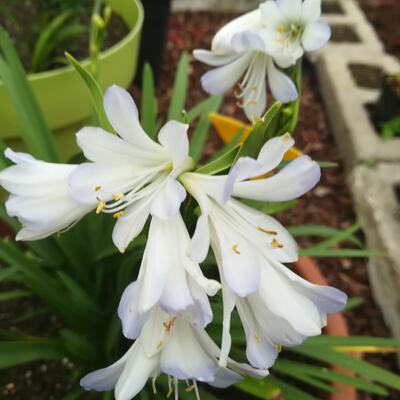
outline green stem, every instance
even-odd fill
[[[297,63],[295,69],[294,75],[295,83],[298,94],[298,96],[293,105],[293,112],[289,126],[288,131],[293,135],[295,129],[297,125],[298,120],[301,101],[302,79],[302,58],[300,58]]]
[[[100,19],[101,6],[103,0],[94,0],[93,8],[91,18],[91,25],[89,41],[89,55],[91,63],[90,64],[90,68],[91,72],[96,79],[98,78],[98,69],[100,48],[99,47],[99,34],[100,28],[98,22],[99,17]]]

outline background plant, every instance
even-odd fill
[[[32,361],[68,358],[75,366],[71,374],[72,390],[64,400],[69,400],[84,396],[77,382],[84,373],[108,365],[120,356],[128,345],[122,334],[116,310],[123,289],[136,278],[146,239],[146,232],[136,239],[123,256],[119,254],[111,241],[112,219],[92,213],[69,231],[44,240],[17,245],[10,237],[0,240],[0,282],[11,289],[1,291],[0,301],[13,301],[29,296],[40,299],[41,306],[34,311],[19,316],[12,322],[16,325],[46,315],[56,315],[61,322],[61,327],[50,337],[32,335],[28,332],[15,330],[0,330],[0,368],[7,368]],[[282,393],[287,400],[316,400],[315,391],[334,392],[333,382],[347,383],[367,392],[385,395],[387,386],[400,391],[400,377],[346,353],[366,348],[375,350],[399,347],[400,340],[363,337],[342,338],[322,336],[310,339],[301,346],[283,350],[282,355],[271,371],[271,376],[261,381],[247,379],[237,384],[237,389],[257,397],[267,399]],[[53,137],[47,127],[40,110],[27,82],[21,63],[4,31],[0,31],[0,75],[15,106],[21,116],[22,134],[26,147],[34,156],[50,161],[58,161]],[[237,157],[256,153],[268,137],[283,129],[282,122],[293,124],[297,120],[296,103],[283,108],[276,102],[268,111],[264,119],[256,122],[248,138],[243,144],[239,144],[240,130],[232,141],[198,169],[211,174],[219,174],[228,170]],[[208,113],[217,111],[221,103],[221,97],[210,97],[184,113],[188,84],[189,56],[183,55],[179,63],[167,118],[187,121],[193,125],[190,153],[195,160],[199,160],[209,129]],[[364,247],[356,235],[358,224],[342,230],[312,225],[288,228],[294,236],[321,236],[321,242],[300,251],[304,255],[323,257],[367,257],[373,253]],[[161,123],[158,117],[153,76],[150,67],[144,68],[141,112],[142,124],[147,133],[154,138]],[[82,77],[90,92],[99,125],[106,127],[107,123],[102,106],[102,93],[93,76],[71,57],[67,57]],[[232,321],[233,356],[243,360],[244,336],[237,317]],[[215,319],[208,332],[219,342],[221,319],[221,303],[217,297],[213,304]],[[266,213],[271,214],[294,207],[295,201],[282,204],[253,204]],[[184,205],[183,213],[188,227],[195,225],[196,206],[189,202]],[[0,218],[15,230],[19,229],[18,222],[8,217],[2,203],[0,210]],[[328,366],[334,364],[356,372],[354,377],[331,371]],[[211,275],[216,271],[214,258],[210,255],[204,264],[205,271]],[[211,400],[219,397],[217,392],[209,392],[202,387],[202,397]],[[156,382],[160,392],[166,392],[167,382],[161,379]],[[139,396],[148,400],[152,390],[149,386]],[[343,242],[348,242],[349,248],[339,249],[336,245]],[[181,398],[192,398],[193,394],[182,391]],[[9,163],[1,155],[0,164],[4,168]],[[103,399],[112,399],[112,393],[105,393]],[[0,143],[0,148],[5,149],[5,143]],[[349,303],[354,306],[358,300],[354,300]]]

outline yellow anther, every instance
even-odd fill
[[[251,89],[253,92],[257,90],[257,86],[255,85],[253,85]]]
[[[123,215],[124,215],[124,211],[121,211],[117,212],[113,214],[113,218],[118,219]]]
[[[268,235],[274,235],[274,236],[278,234],[276,231],[270,230],[265,229],[260,226],[257,226],[257,230],[264,233]]]
[[[163,325],[166,331],[166,332],[170,333],[177,319],[176,315],[175,317],[174,317],[170,320],[168,322],[164,322]]]
[[[276,249],[279,248],[283,248],[283,244],[282,244],[279,242],[274,238],[272,241],[271,246],[272,244],[272,248]]]
[[[278,30],[282,35],[285,31],[285,26],[282,24],[281,24],[278,29]]]
[[[194,385],[188,386],[185,390],[186,392],[190,392],[194,390],[196,388],[196,384],[192,384]]]
[[[279,343],[278,345],[277,343],[276,348],[279,354],[282,350],[282,347]]]
[[[124,194],[122,193],[117,193],[112,195],[112,199],[116,201],[120,200],[124,198]]]
[[[235,253],[240,255],[241,254],[239,250],[238,249],[238,245],[236,244],[235,243],[232,247],[232,251]]]
[[[101,190],[102,188],[102,186],[101,185],[97,185],[97,187],[96,185],[94,190],[97,192]]]
[[[163,340],[162,342],[161,340],[157,346],[157,349],[161,348],[164,344]]]
[[[96,210],[96,214],[100,214],[104,208],[105,208],[106,204],[105,202],[99,199],[97,199],[98,204]]]
[[[261,344],[261,337],[256,333],[255,332],[254,336],[257,343],[257,344]]]
[[[171,386],[170,385],[169,390],[167,394],[167,398],[169,398],[173,393],[173,387]]]

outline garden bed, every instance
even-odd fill
[[[306,64],[304,77],[300,121],[296,134],[296,146],[317,160],[331,161],[339,164],[338,168],[324,169],[321,182],[315,190],[301,198],[295,208],[277,217],[286,225],[320,224],[343,229],[356,222],[349,190],[346,186],[342,163],[338,155],[322,104],[313,68]],[[391,335],[384,323],[380,310],[373,301],[367,275],[366,260],[343,259],[321,259],[320,264],[330,283],[344,290],[350,297],[361,296],[365,302],[357,308],[345,314],[348,322],[351,334],[387,337]],[[166,112],[168,105],[177,62],[182,51],[190,51],[196,47],[207,48],[216,29],[230,19],[233,15],[203,13],[176,13],[171,18],[165,55],[159,83],[158,93],[160,112]],[[65,360],[60,363],[39,363],[3,371],[0,377],[0,399],[19,400],[59,400],[66,391],[67,381],[65,370],[74,367]],[[31,301],[27,299],[8,304],[0,303],[0,328],[9,328],[11,320],[31,305]],[[199,78],[207,67],[193,61],[190,72],[190,91],[188,108],[206,96],[200,87]],[[229,94],[221,113],[243,119],[243,114],[235,105],[234,94]],[[391,371],[396,371],[395,356],[374,356],[372,361]],[[41,326],[37,327],[26,324],[23,328],[40,329],[41,334],[57,322],[50,317],[43,316],[36,323],[40,322]],[[213,153],[222,143],[213,131],[205,150],[204,158]],[[360,394],[359,400],[369,400],[380,398],[368,395]],[[139,95],[138,88],[132,88],[137,100]],[[399,396],[393,395],[387,399],[396,400]],[[310,245],[300,240],[300,245]]]

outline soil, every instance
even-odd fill
[[[353,78],[358,86],[363,88],[380,89],[382,86],[383,70],[379,67],[363,64],[359,64],[355,63],[350,65],[350,69]]]
[[[400,8],[398,0],[358,0],[367,18],[373,25],[385,47],[388,52],[400,58]]]
[[[338,24],[331,27],[331,36],[330,40],[333,42],[340,43],[344,42],[357,43],[361,42],[361,41],[358,35],[353,27],[345,24],[341,25]]]
[[[304,73],[300,119],[295,136],[296,146],[317,160],[331,161],[340,164],[337,168],[324,169],[322,179],[317,188],[301,198],[295,207],[289,211],[278,215],[278,219],[285,225],[320,224],[343,229],[354,223],[356,219],[349,190],[346,184],[342,161],[339,157],[327,121],[315,74],[312,68],[306,64]],[[195,48],[208,48],[212,37],[216,29],[232,18],[231,14],[196,13],[175,13],[170,20],[167,44],[157,92],[160,112],[165,115],[169,102],[173,79],[177,63],[182,51],[190,52]],[[350,297],[359,296],[364,299],[364,303],[352,311],[346,313],[351,335],[367,335],[381,337],[390,337],[390,333],[384,322],[380,311],[372,297],[366,267],[366,259],[320,259],[320,265],[330,284],[344,290]],[[3,371],[0,377],[0,399],[13,400],[40,400],[61,399],[67,380],[65,372],[68,367],[55,363],[35,363],[30,365]],[[189,108],[206,97],[200,86],[200,76],[209,68],[193,60],[190,69],[190,93],[187,106]],[[245,120],[242,111],[236,107],[233,92],[226,95],[221,112],[226,115],[233,116]],[[365,357],[369,360],[393,372],[398,372],[394,355],[382,356],[377,355]],[[222,145],[221,141],[212,130],[203,155],[205,159]],[[378,400],[380,397],[360,393],[359,400]],[[141,94],[139,88],[131,87],[137,102]],[[301,246],[311,245],[310,239],[298,240]],[[43,365],[50,371],[49,375],[40,372]],[[396,400],[400,397],[394,393],[386,399]],[[48,329],[44,324],[43,329]]]
[[[52,54],[48,70],[64,66],[67,64],[64,55],[64,50],[72,54],[79,60],[88,58],[90,21],[93,1],[75,0],[39,0],[35,1],[29,0],[12,0],[7,4],[0,4],[0,25],[4,27],[12,39],[26,71],[32,71],[32,54],[40,34],[54,18],[67,9],[72,11],[73,15],[67,20],[67,24],[79,23],[85,30],[74,37],[63,42]],[[113,13],[107,29],[102,48],[107,49],[125,37],[129,31],[126,25],[119,15]]]

